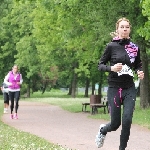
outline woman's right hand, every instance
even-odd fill
[[[118,63],[113,66],[111,66],[111,71],[116,72],[117,72],[121,71],[123,66],[122,63]]]

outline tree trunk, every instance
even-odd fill
[[[30,97],[30,90],[31,88],[30,83],[31,85],[30,81],[32,80],[28,79],[27,84],[27,97]]]
[[[85,89],[85,93],[84,97],[88,97],[88,93],[89,83],[89,78],[86,78]]]
[[[102,84],[103,79],[102,81],[103,75],[101,71],[100,75],[99,85],[98,94],[98,95],[102,96],[102,90],[101,92],[102,86],[103,82]]]
[[[27,87],[27,97],[30,97],[30,82]]]
[[[96,94],[95,93],[95,83],[96,82],[92,81],[92,95]]]
[[[69,91],[67,95],[71,95],[72,91],[72,80],[69,87]]]
[[[138,93],[136,93],[139,98],[140,94],[140,84],[138,88],[137,86],[137,91],[136,92]]]
[[[72,90],[71,95],[74,99],[76,97],[76,93],[77,79],[77,75],[74,71],[72,84]]]
[[[101,98],[102,96],[102,90],[101,92],[102,87],[102,83],[100,81],[99,84],[98,95],[100,95]]]
[[[144,73],[144,79],[140,81],[140,104],[141,108],[145,109],[146,108],[150,106],[150,96],[149,92],[150,94],[149,90],[150,92],[149,79],[148,64],[148,60],[146,52],[146,48],[144,49],[143,47],[142,52],[143,50],[142,59],[142,66]]]
[[[42,89],[42,93],[43,95],[47,87],[48,83],[46,80],[43,84]]]

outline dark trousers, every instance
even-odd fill
[[[12,114],[14,107],[14,100],[15,102],[15,113],[17,113],[19,105],[20,93],[20,91],[15,91],[13,92],[9,91],[9,96],[11,103],[10,107],[11,111],[11,115]]]
[[[3,95],[4,99],[4,103],[8,104],[9,106],[9,94],[6,92],[4,92]]]
[[[127,148],[127,143],[129,139],[130,134],[130,130],[132,122],[133,112],[134,110],[136,97],[136,93],[135,86],[133,86],[127,89],[115,88],[108,87],[108,101],[110,113],[111,118],[111,122],[107,124],[106,125],[102,130],[101,132],[104,134],[107,134],[107,132],[116,131],[119,127],[121,124],[121,116],[122,116],[122,127],[120,138],[120,150],[125,150],[126,146]],[[123,105],[123,111],[122,115],[121,114],[121,105]]]

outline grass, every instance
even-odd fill
[[[68,150],[58,145],[53,145],[55,144],[50,143],[44,139],[28,133],[17,130],[16,129],[5,124],[1,121],[0,122],[0,150],[33,150]],[[3,100],[0,100],[0,117],[2,116],[3,112]]]
[[[136,104],[135,110],[133,118],[133,123],[136,124],[146,127],[149,129],[150,129],[150,117],[149,116],[150,112],[150,108],[145,109],[141,109],[140,106],[140,100],[138,100],[137,99]]]
[[[68,91],[66,90],[59,90],[51,89],[51,91],[47,92],[46,90],[43,95],[42,92],[38,91],[39,92],[35,92],[29,96],[32,98],[45,98],[49,97],[56,98],[72,98],[69,94],[68,96]],[[82,92],[78,92],[77,95],[78,98],[84,98],[84,93]]]
[[[44,92],[44,94],[43,94],[39,91],[40,92],[35,92],[29,96],[32,98],[43,98],[51,97],[55,98],[53,97],[60,98],[68,98],[72,96],[68,95],[67,96],[67,91],[63,91],[53,90],[53,89],[49,92]]]

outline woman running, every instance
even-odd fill
[[[11,102],[10,107],[11,112],[10,117],[12,119],[18,119],[18,117],[17,113],[19,105],[20,93],[20,85],[21,85],[23,81],[22,76],[18,71],[18,66],[16,65],[14,65],[11,72],[10,70],[9,72],[5,78],[4,81],[8,86],[9,93],[9,97]],[[15,112],[13,115],[14,103],[14,99],[15,101]]]
[[[107,46],[99,62],[98,69],[101,71],[109,72],[108,83],[108,88],[107,95],[110,112],[111,119],[110,123],[100,125],[99,131],[97,136],[96,137],[95,141],[97,145],[99,148],[103,146],[104,140],[108,132],[115,131],[118,129],[121,124],[121,119],[122,121],[122,128],[120,138],[120,143],[119,150],[123,150],[127,147],[127,143],[129,139],[133,113],[135,105],[136,96],[136,92],[133,77],[134,79],[133,69],[137,74],[140,80],[144,78],[144,74],[142,70],[142,64],[140,58],[140,50],[138,46],[132,42],[129,36],[131,27],[130,22],[127,18],[122,18],[117,21],[116,26],[116,36],[112,40]],[[123,105],[123,114],[121,114],[121,105]]]

